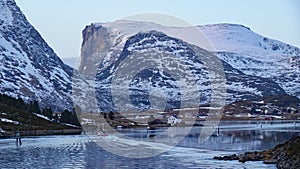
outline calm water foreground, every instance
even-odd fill
[[[67,136],[53,136],[33,137],[23,138],[23,145],[17,148],[13,139],[4,139],[0,140],[0,168],[96,168],[164,168],[220,168],[224,169],[235,168],[247,169],[258,168],[262,169],[267,168],[276,168],[275,165],[267,165],[260,162],[252,162],[240,163],[236,161],[223,161],[213,160],[214,156],[252,151],[269,149],[280,143],[282,143],[290,138],[294,135],[300,135],[300,122],[286,121],[279,121],[256,123],[258,122],[232,122],[222,122],[211,137],[203,143],[199,143],[199,133],[203,127],[194,127],[190,132],[177,146],[173,147],[168,151],[153,157],[137,159],[119,156],[104,150],[89,137],[85,135]],[[150,139],[154,138],[159,139],[165,139],[166,137],[160,134],[165,131],[164,127],[147,134],[146,129],[119,129],[119,132],[132,138],[138,139],[143,138]],[[117,139],[115,135],[107,135],[102,141],[108,143]],[[132,150],[127,148],[127,152],[135,151],[135,154],[144,153],[137,150]],[[183,128],[177,128],[179,132]],[[127,144],[126,140],[121,144]],[[117,148],[122,149],[121,145]],[[157,144],[156,148],[161,147]]]

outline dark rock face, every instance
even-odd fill
[[[28,21],[14,1],[15,0],[4,0],[0,2],[1,14],[0,18],[0,92],[10,95],[14,97],[19,97],[27,101],[36,100],[41,104],[41,107],[47,107],[49,106],[56,110],[70,109],[72,103],[70,98],[71,92],[71,78],[73,73],[73,69],[63,63],[60,59],[32,25]]]
[[[104,56],[102,56],[108,53],[110,48],[112,48],[112,39],[110,36],[109,32],[105,27],[101,27],[101,26],[97,27],[93,25],[90,25],[85,28],[82,34],[83,42],[82,41],[81,56],[81,62],[79,66],[79,71],[83,73],[84,74],[95,74],[97,69],[100,65]]]
[[[239,162],[254,161],[264,161],[264,163],[271,164],[276,164],[277,168],[280,169],[299,169],[300,167],[300,137],[294,137],[288,141],[283,144],[281,144],[270,150],[263,151],[259,152],[247,152],[243,154],[238,155],[234,154],[230,156],[216,157],[214,157],[214,159],[219,160],[238,160]]]

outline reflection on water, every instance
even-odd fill
[[[220,130],[218,134],[212,136],[208,140],[201,144],[193,144],[198,141],[196,133],[191,137],[187,137],[178,145],[183,146],[190,147],[192,143],[194,147],[201,148],[207,148],[211,150],[236,151],[245,151],[264,150],[269,149],[279,144],[284,142],[288,139],[293,137],[295,135],[299,135],[300,128],[298,128],[298,131],[293,132],[293,130],[289,131],[272,129],[260,130],[261,129],[256,130],[252,130],[242,129],[237,131],[227,130],[220,127]]]
[[[180,142],[179,145],[173,148],[169,151],[158,156],[142,159],[136,159],[121,157],[108,152],[104,150],[85,136],[57,136],[41,137],[23,138],[24,144],[20,147],[15,147],[13,139],[0,140],[0,168],[275,168],[275,165],[267,165],[260,162],[252,162],[240,163],[236,161],[222,161],[212,160],[213,156],[231,153],[242,152],[250,150],[257,150],[268,149],[290,138],[295,134],[299,135],[300,129],[298,125],[294,126],[290,123],[273,122],[273,124],[268,123],[264,123],[261,128],[260,123],[254,122],[239,124],[240,122],[232,123],[224,122],[219,125],[219,132],[217,132],[204,143],[199,143],[199,134],[202,127],[194,127],[186,138]],[[121,132],[131,137],[142,139],[152,139],[173,140],[164,134],[165,129],[162,128],[149,132],[153,137],[147,137],[147,129],[122,129]],[[179,131],[183,128],[174,128],[174,131]],[[176,133],[171,136],[177,137]]]
[[[282,143],[296,135],[300,135],[300,125],[299,121],[295,126],[294,121],[262,121],[264,122],[256,121],[224,121],[226,122],[221,122],[219,126],[213,126],[215,130],[214,134],[207,139],[207,140],[203,142],[200,135],[201,131],[203,127],[193,127],[189,133],[177,146],[214,150],[231,151],[249,151],[262,150],[269,149],[281,143]],[[167,130],[167,128],[159,128],[155,130],[149,131],[145,129],[123,129],[119,131],[128,136],[134,138],[138,140],[152,139],[156,139],[160,142],[169,143],[173,141],[177,141],[176,137],[180,137],[182,132],[184,129],[184,127],[173,127],[172,130]]]

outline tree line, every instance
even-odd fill
[[[75,112],[75,109],[71,110],[64,110],[64,111],[60,113],[54,112],[53,111],[50,106],[42,109],[41,109],[37,101],[34,101],[26,102],[20,98],[15,98],[4,94],[0,94],[0,111],[3,112],[14,112],[20,110],[30,113],[43,115],[52,121],[59,123],[65,123],[80,126],[80,123]]]

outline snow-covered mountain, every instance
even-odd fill
[[[1,0],[0,3],[0,92],[14,97],[21,98],[27,101],[34,100],[40,101],[41,107],[50,106],[55,109],[60,109],[71,108],[71,77],[73,73],[73,69],[63,63],[60,59],[44,40],[38,32],[27,20],[19,8],[13,0]]]
[[[218,24],[193,27],[168,27],[149,22],[138,22],[132,21],[121,20],[109,23],[95,23],[87,27],[84,31],[82,51],[82,62],[80,67],[81,71],[90,71],[82,69],[84,68],[92,70],[96,70],[95,67],[99,67],[98,71],[103,71],[110,65],[117,60],[128,38],[139,32],[145,32],[153,30],[159,31],[164,33],[171,37],[175,37],[191,44],[201,47],[214,53],[222,60],[229,64],[236,69],[247,75],[260,77],[274,81],[289,94],[300,97],[300,78],[299,63],[300,49],[291,45],[259,35],[255,33],[245,26],[233,24]],[[105,56],[98,57],[94,54],[100,52],[109,54]],[[89,63],[100,63],[91,65]]]
[[[242,55],[250,55],[254,59],[265,61],[279,61],[286,58],[288,56],[300,55],[300,49],[291,45],[259,35],[254,32],[249,28],[242,25],[230,24],[213,24],[211,25],[206,25],[197,27],[204,33],[214,46],[218,52],[234,52],[238,53]]]
[[[221,66],[215,68],[215,75],[220,69],[224,69],[227,91],[227,102],[243,99],[257,99],[264,96],[288,93],[299,97],[300,93],[299,85],[300,79],[299,73],[300,65],[299,49],[290,45],[255,34],[250,29],[240,25],[226,24],[209,25],[194,27],[167,27],[155,23],[127,21],[122,20],[110,23],[95,23],[87,26],[83,33],[81,60],[78,71],[84,74],[78,74],[72,79],[73,69],[63,63],[35,29],[27,20],[13,0],[0,0],[0,93],[22,98],[27,101],[38,100],[43,108],[49,106],[57,110],[68,109],[72,108],[72,97],[71,90],[73,86],[76,103],[84,104],[94,97],[93,85],[95,77],[97,103],[103,111],[116,109],[111,96],[112,82],[115,73],[122,62],[132,55],[151,51],[158,54],[163,52],[181,59],[183,65],[187,65],[196,80],[197,89],[184,89],[189,95],[182,96],[179,85],[169,72],[154,68],[145,70],[137,74],[129,81],[124,80],[121,84],[129,84],[130,101],[137,107],[144,109],[149,108],[150,92],[159,91],[150,96],[159,100],[160,97],[165,97],[167,101],[167,107],[178,107],[179,101],[192,99],[192,94],[199,95],[199,103],[205,103],[210,101],[212,93],[210,87],[210,74],[206,66],[212,63],[200,59],[209,54],[206,50],[213,52],[221,59]],[[187,72],[176,70],[183,75]],[[135,61],[127,66],[136,65]],[[165,59],[170,60],[175,58],[167,57]]]
[[[197,26],[207,37],[215,47],[217,56],[231,65],[249,75],[260,76],[260,77],[269,78],[273,80],[277,83],[289,94],[300,97],[300,76],[299,65],[300,49],[285,43],[262,36],[255,33],[248,28],[241,25],[227,24],[217,24],[213,25]]]
[[[131,102],[136,108],[148,109],[150,106],[150,95],[151,91],[159,90],[167,101],[167,107],[178,107],[179,101],[186,101],[192,99],[194,95],[199,95],[200,98],[199,103],[208,103],[211,98],[211,87],[209,73],[207,69],[207,65],[212,63],[204,63],[204,58],[209,55],[207,51],[201,48],[197,41],[192,37],[186,35],[191,35],[191,31],[200,31],[193,28],[182,28],[166,27],[152,23],[127,21],[115,21],[117,22],[102,24],[98,23],[87,26],[83,33],[83,39],[80,71],[84,73],[96,76],[97,99],[99,104],[104,112],[115,106],[112,97],[112,82],[116,73],[120,67],[138,66],[140,62],[151,63],[153,58],[146,59],[148,54],[153,53],[155,55],[164,54],[163,58],[156,63],[169,64],[168,60],[176,60],[177,56],[182,62],[179,64],[187,65],[196,80],[196,87],[192,90],[181,88],[174,78],[166,72],[157,68],[150,68],[137,73],[134,77],[126,76],[128,72],[124,72],[124,77],[118,82],[120,86],[119,92],[126,95],[120,91],[129,84],[129,97]],[[239,70],[234,68],[229,64],[221,60],[222,66],[217,68],[224,69],[226,80],[227,93],[226,100],[230,102],[243,99],[257,99],[266,96],[286,93],[281,87],[270,79],[246,74]],[[120,64],[133,55],[144,55],[143,60],[137,59],[124,65]],[[184,90],[188,93],[187,97],[182,97],[179,90]],[[120,96],[118,102],[122,102],[125,98]],[[176,72],[182,75],[185,73],[177,69]],[[168,54],[173,55],[173,58],[167,58]],[[156,99],[160,98],[159,94],[156,94]],[[204,48],[209,49],[206,45]]]

